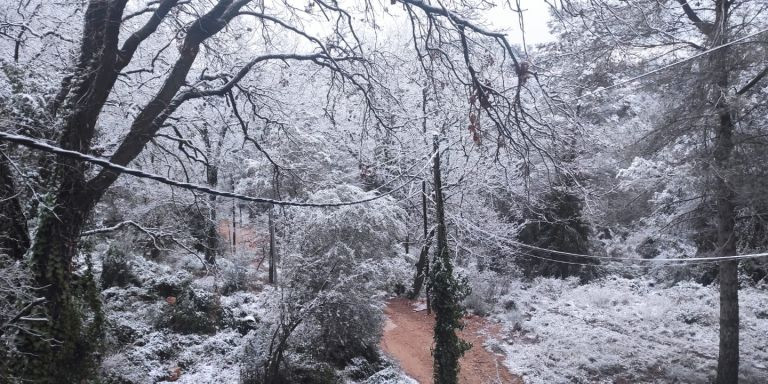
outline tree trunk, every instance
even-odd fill
[[[219,245],[219,237],[217,229],[216,195],[208,195],[208,217],[205,224],[205,262],[211,265],[215,264]],[[211,188],[215,188],[218,183],[218,167],[209,165],[207,167],[207,183]]]
[[[457,336],[456,330],[463,328],[461,321],[463,311],[459,305],[466,289],[453,275],[453,268],[449,253],[445,220],[440,168],[439,146],[437,136],[434,137],[435,158],[433,167],[434,173],[435,207],[437,228],[436,232],[437,244],[430,276],[430,284],[433,293],[432,302],[435,312],[434,340],[435,344],[433,352],[434,360],[434,379],[437,384],[458,384],[459,359],[471,346]]]
[[[269,284],[278,284],[278,276],[277,265],[279,261],[278,258],[278,253],[276,241],[276,227],[274,205],[270,205],[268,213],[269,239]],[[271,197],[274,199],[280,199],[280,175],[278,166],[274,164],[271,191]]]
[[[715,86],[716,108],[719,121],[715,128],[714,159],[714,174],[715,182],[714,189],[717,211],[717,248],[719,256],[735,255],[737,250],[734,229],[736,213],[734,204],[735,192],[728,179],[730,168],[730,160],[734,145],[732,136],[734,127],[731,108],[726,93],[729,87],[729,79],[728,48],[723,48],[713,53],[711,65],[713,72],[717,76]],[[721,262],[719,274],[720,282],[720,335],[718,365],[716,383],[721,384],[738,384],[739,352],[739,314],[738,291],[738,260]],[[716,4],[716,21],[713,33],[712,45],[717,46],[727,43],[729,0],[718,0]]]
[[[735,255],[737,251],[734,229],[736,214],[734,204],[735,194],[733,188],[726,179],[729,168],[728,164],[733,148],[732,133],[734,129],[729,107],[725,102],[721,107],[719,123],[716,132],[714,160],[715,158],[715,187],[717,214],[717,252],[719,256],[728,256]],[[722,261],[719,269],[720,289],[720,335],[717,380],[717,384],[730,384],[738,382],[739,353],[739,314],[738,291],[738,260]]]
[[[233,256],[237,251],[237,243],[236,220],[236,204],[234,198],[232,201],[232,250]],[[233,192],[234,190],[234,178],[233,180]]]
[[[406,255],[409,255],[410,247],[410,233],[406,233],[406,238],[403,244],[404,246],[404,250]],[[406,225],[407,227],[407,222]]]
[[[427,230],[428,225],[427,220],[427,194],[426,181],[422,180],[422,206],[423,228],[423,233],[425,244],[425,249],[423,249],[425,259],[423,263],[424,267],[423,276],[430,276],[430,269],[428,253],[430,243],[427,242],[427,238],[431,239],[435,231],[431,231],[432,235],[428,235]],[[428,143],[426,142],[428,122],[427,114],[428,106],[428,87],[425,85],[422,89],[422,132],[425,138],[425,144],[428,148]],[[429,316],[432,312],[432,306],[430,293],[431,289],[430,284],[427,284],[425,290],[426,310]]]
[[[277,284],[277,269],[276,271],[277,263],[276,251],[275,230],[274,211],[274,207],[270,206],[268,213],[269,239],[269,269],[268,282],[271,284]]]
[[[427,234],[426,236],[420,252],[419,260],[416,265],[416,273],[414,277],[414,282],[411,290],[408,295],[410,300],[416,299],[419,295],[424,284],[425,277],[428,276],[429,270],[429,252],[434,234],[434,230]]]

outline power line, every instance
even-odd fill
[[[670,68],[700,57],[729,46],[740,42],[763,33],[768,32],[768,28],[766,28],[732,41],[709,49],[689,57],[669,64],[645,73],[618,82],[606,87],[600,88],[577,97],[571,100],[574,101],[579,100],[583,98],[596,95],[610,89],[618,87],[652,75]]]
[[[42,142],[30,137],[0,132],[0,141],[7,141],[38,150],[88,162],[101,167],[140,178],[151,179],[167,185],[178,187],[183,189],[196,191],[212,195],[232,198],[251,202],[271,204],[282,206],[315,207],[338,207],[362,204],[380,199],[404,188],[420,176],[429,165],[437,152],[432,153],[420,170],[401,185],[382,194],[359,200],[343,202],[328,202],[318,203],[287,201],[244,195],[232,192],[223,191],[200,185],[171,179],[154,174],[116,164],[106,160],[75,151],[65,149]]]
[[[529,257],[555,263],[561,264],[594,267],[608,268],[613,266],[601,263],[611,261],[614,259],[609,258],[598,263],[593,263],[570,261],[551,258],[533,254],[531,250],[518,250],[519,254],[514,255],[516,256]],[[666,263],[662,266],[667,267],[694,265],[717,263],[720,261],[703,261],[685,262],[689,259],[673,259],[679,262]],[[652,265],[644,264],[630,264],[621,266],[624,268],[648,268]],[[471,252],[471,249],[461,244],[457,244],[458,247]],[[621,260],[613,260],[618,262]]]
[[[768,253],[759,253],[742,255],[699,257],[681,259],[659,258],[649,259],[637,258],[615,257],[591,255],[560,251],[526,244],[510,238],[494,234],[483,229],[467,220],[461,220],[465,225],[470,226],[486,235],[519,247],[533,251],[537,251],[557,255],[608,261],[637,262],[670,262],[684,264],[693,264],[724,261],[729,260],[751,259],[768,257]],[[460,221],[452,215],[448,215],[453,221],[458,223]],[[528,256],[538,257],[533,255]]]

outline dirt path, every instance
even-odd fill
[[[432,366],[433,362],[431,352],[434,320],[433,316],[428,316],[425,311],[414,311],[413,302],[400,298],[389,301],[385,311],[387,318],[381,343],[382,350],[397,360],[404,372],[422,384],[432,384]],[[461,333],[461,337],[473,344],[473,348],[469,350],[461,360],[460,383],[465,384],[523,384],[520,378],[511,374],[502,364],[502,358],[491,353],[483,347],[484,333],[489,332],[499,331],[479,317],[465,318],[465,328]]]

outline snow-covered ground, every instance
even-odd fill
[[[512,372],[523,375],[526,383],[709,383],[714,378],[718,352],[718,322],[719,300],[717,287],[685,282],[668,287],[656,286],[649,280],[610,277],[580,286],[577,280],[537,279],[532,282],[511,281],[499,302],[496,318],[505,324],[502,340],[492,341],[488,347],[506,353],[506,363]],[[768,383],[768,290],[749,287],[740,290],[741,331],[740,342],[741,359],[740,372],[742,383]]]
[[[485,345],[490,349],[506,355],[506,363],[511,372],[522,375],[526,383],[709,383],[715,375],[718,347],[718,287],[682,282],[672,286],[662,286],[649,279],[604,278],[581,286],[576,279],[565,280],[541,278],[529,281],[482,275],[474,277],[474,303],[489,302],[484,309],[505,326],[498,338]],[[247,340],[261,331],[258,326],[269,322],[275,311],[267,298],[276,296],[271,287],[259,284],[216,297],[214,285],[222,286],[226,281],[216,281],[197,267],[172,260],[159,263],[138,257],[131,260],[133,272],[140,277],[134,285],[107,288],[102,294],[108,324],[110,341],[101,370],[106,383],[153,383],[174,380],[179,383],[238,383]],[[741,328],[741,383],[768,383],[768,289],[745,286],[740,292]],[[201,322],[188,324],[167,323],[179,311],[185,311],[184,300],[192,300],[202,308],[213,299],[221,310],[217,324],[212,329],[205,323],[208,313],[184,312],[187,319]],[[394,366],[386,367],[363,382],[369,384],[415,383]],[[263,280],[250,267],[246,277],[251,281]],[[185,331],[189,326],[200,327],[202,332]],[[180,291],[194,293],[190,297]]]
[[[130,268],[137,278],[133,283],[123,287],[110,287],[101,292],[107,321],[107,347],[99,372],[104,383],[123,384],[185,383],[190,384],[208,383],[237,384],[241,382],[241,368],[246,360],[253,357],[246,352],[249,341],[266,331],[264,325],[274,320],[278,313],[274,298],[280,296],[273,287],[263,284],[265,271],[256,272],[251,264],[246,267],[246,280],[252,282],[240,290],[219,295],[213,294],[227,283],[227,269],[231,263],[225,259],[220,261],[223,271],[218,280],[193,263],[188,263],[186,255],[169,256],[161,263],[138,257],[130,257]],[[350,366],[336,374],[348,384],[417,384],[396,367],[394,362],[385,362],[377,372],[362,380],[351,380],[355,366]],[[102,266],[97,262],[97,272]]]

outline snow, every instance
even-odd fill
[[[392,367],[388,367],[380,371],[373,375],[361,384],[419,384],[417,381],[402,373],[396,368]]]
[[[427,306],[425,301],[419,301],[413,303],[413,310],[416,311],[423,311],[427,309]]]
[[[686,282],[669,287],[656,286],[651,280],[611,277],[585,285],[578,285],[578,281],[539,278],[530,283],[514,281],[509,284],[509,292],[498,302],[505,303],[513,302],[515,309],[494,315],[505,325],[502,339],[491,343],[505,352],[507,365],[512,372],[523,375],[526,384],[588,382],[611,383],[620,381],[638,383],[671,382],[704,383],[711,382],[715,373],[718,351],[718,317],[719,305],[717,288]],[[768,359],[768,348],[766,344],[768,296],[757,288],[745,288],[740,291],[741,319],[741,383],[768,383],[768,370],[764,364]]]

